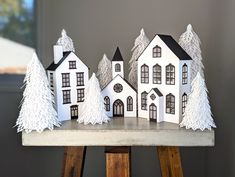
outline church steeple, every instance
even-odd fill
[[[113,78],[117,75],[121,75],[119,76],[124,77],[123,64],[123,58],[120,51],[119,47],[117,47],[117,48],[114,55],[112,59],[112,78]]]

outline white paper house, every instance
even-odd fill
[[[124,74],[123,59],[119,49],[118,47],[112,59],[112,77],[113,79],[106,85],[102,91],[102,94],[104,98],[105,108],[108,116],[111,117],[136,117],[137,115],[137,93],[134,87],[133,87],[129,84],[127,80],[124,79]]]
[[[138,116],[159,122],[163,121],[175,123],[179,123],[182,118],[182,114],[184,111],[187,101],[187,97],[190,92],[190,67],[192,59],[180,46],[171,36],[165,35],[156,35],[145,49],[138,59]]]
[[[50,84],[50,89],[54,92],[55,96],[55,103],[59,121],[61,121],[73,119],[77,119],[79,115],[79,106],[83,103],[84,99],[84,89],[89,77],[89,70],[87,66],[76,56],[74,52],[70,51],[64,52],[62,45],[54,45],[54,60],[51,65],[47,68],[47,72]]]

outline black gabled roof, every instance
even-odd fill
[[[154,88],[152,89],[159,97],[162,96],[164,95],[159,91],[159,89],[158,88]],[[149,94],[151,91],[150,89],[150,91]]]
[[[160,34],[156,34],[146,47],[136,60],[137,62],[139,58],[144,52],[148,47],[153,40],[156,36],[159,36],[162,40],[176,56],[181,60],[192,60],[192,59],[179,44],[175,41],[173,37],[169,35]]]
[[[192,60],[192,59],[180,45],[174,40],[172,36],[168,35],[164,35],[160,34],[158,35],[170,49],[180,60]]]
[[[112,61],[123,61],[123,58],[120,51],[119,47],[117,47],[117,48],[114,55],[112,59]]]
[[[63,52],[63,56],[57,64],[53,63],[55,62],[53,61],[46,70],[55,71],[60,64],[64,61],[71,52],[71,51],[67,52]]]

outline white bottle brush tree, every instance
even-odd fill
[[[54,107],[54,97],[52,92],[49,87],[49,83],[47,79],[46,73],[36,54],[34,53],[30,62],[27,67],[26,75],[24,79],[25,89],[23,93],[23,98],[21,104],[21,109],[18,118],[16,122],[16,126],[18,126],[17,131],[18,133],[24,130],[28,133],[34,130],[41,133],[44,129],[48,129],[52,130],[56,126],[61,126],[57,118],[57,113]]]
[[[98,65],[98,67],[97,74],[96,74],[100,84],[101,89],[103,89],[112,79],[112,70],[111,61],[107,58],[106,54],[104,54],[102,59],[100,61]]]
[[[61,37],[58,39],[57,44],[57,45],[61,45],[63,47],[63,51],[66,52],[70,51],[75,52],[74,44],[73,43],[72,39],[68,36],[67,35],[66,31],[63,29],[61,32]]]
[[[192,88],[190,96],[189,94],[188,102],[186,106],[182,121],[180,124],[181,127],[186,127],[186,129],[190,129],[190,128],[194,130],[199,129],[203,131],[203,130],[207,129],[211,130],[212,127],[216,129],[216,126],[213,119],[207,93],[207,90],[204,78],[202,78],[199,72],[198,72],[196,76],[192,82]]]
[[[147,46],[149,44],[149,40],[144,31],[144,29],[141,29],[140,34],[136,39],[134,43],[134,46],[131,51],[133,52],[132,55],[132,56],[129,62],[130,66],[130,70],[128,78],[130,83],[133,87],[137,89],[137,60],[140,55]]]
[[[84,102],[81,106],[80,113],[79,117],[77,121],[80,123],[84,123],[85,125],[90,124],[99,124],[106,123],[110,120],[106,113],[104,105],[104,99],[101,93],[101,88],[100,90],[99,82],[94,73],[90,79],[87,83],[86,87],[85,88],[85,98]]]
[[[191,24],[190,23],[187,27],[187,29],[180,37],[179,41],[179,45],[189,54],[192,59],[191,70],[191,83],[196,76],[198,71],[200,74],[204,79],[204,75],[203,71],[204,67],[202,61],[201,49],[200,46],[201,42],[198,36],[194,31]]]

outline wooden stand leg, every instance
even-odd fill
[[[160,164],[162,177],[183,177],[183,172],[181,164],[180,153],[180,152],[178,147],[168,147],[160,146],[156,148],[158,153]]]
[[[106,177],[130,177],[131,175],[131,167],[130,154],[131,148],[129,147],[107,147],[105,148],[106,158]]]
[[[63,168],[62,177],[82,177],[83,170],[84,164],[85,159],[86,147],[82,146],[81,147],[69,146],[70,147],[65,147],[64,157]]]

